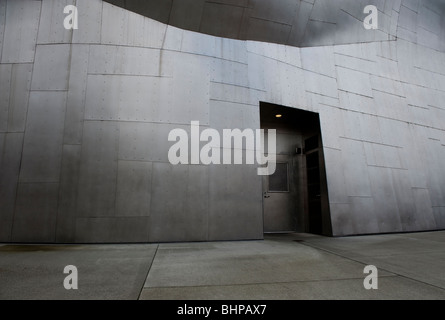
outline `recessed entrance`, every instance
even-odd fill
[[[263,177],[263,198],[264,232],[269,233],[294,232],[307,232],[326,235],[332,235],[324,161],[319,117],[317,113],[261,102],[260,109],[261,128],[265,130],[265,138],[267,142],[267,129],[276,129],[276,172],[272,175]]]

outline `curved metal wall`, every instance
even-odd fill
[[[300,48],[271,43],[226,39],[184,30],[158,22],[99,0],[0,0],[0,242],[125,242],[254,239],[263,237],[261,179],[256,174],[256,166],[205,165],[171,166],[167,160],[169,131],[174,128],[190,129],[190,121],[199,121],[203,128],[259,128],[259,100],[319,112],[323,136],[333,235],[445,229],[445,170],[442,163],[445,155],[445,56],[442,52],[444,27],[443,7],[439,2],[414,0],[398,2],[391,9],[397,40],[308,48]],[[75,3],[79,10],[79,30],[68,31],[63,28],[63,7]]]
[[[164,23],[184,29],[211,35],[242,40],[254,40],[300,47],[321,46],[405,39],[425,45],[441,51],[445,51],[445,31],[443,19],[445,12],[445,3],[441,0],[302,0],[244,0],[240,1],[224,0],[104,0],[111,3]],[[379,26],[377,30],[366,30],[362,27],[365,16],[364,8],[369,5],[375,5],[379,11]]]

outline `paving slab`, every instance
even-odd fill
[[[375,265],[377,268],[435,286],[445,289],[445,252],[444,248],[445,240],[445,231],[438,231],[436,232],[428,232],[401,234],[379,235],[338,238],[331,238],[315,237],[304,240],[305,245],[338,255],[362,263]]]
[[[103,300],[107,299],[132,300],[138,299],[142,287],[156,251],[157,245],[120,245],[0,245],[0,300]],[[68,275],[63,273],[66,265],[73,265],[77,267],[78,275],[78,290],[66,290],[63,284],[64,280]]]
[[[156,256],[144,287],[172,287],[218,285],[251,284],[271,283],[312,280],[351,279],[349,278],[363,279],[364,264],[343,258],[331,253],[309,247],[293,241],[285,241],[268,240],[264,241],[220,242],[201,244],[160,244]],[[391,273],[381,272],[383,276]]]
[[[307,234],[267,234],[264,241],[206,242],[183,243],[88,245],[40,245],[0,244],[0,300],[26,300],[30,299],[59,300],[65,299],[122,300],[126,299],[161,300],[305,300],[317,299],[342,300],[377,299],[388,300],[401,299],[406,300],[445,299],[445,232],[435,232],[331,238]],[[62,284],[66,276],[63,272],[66,265],[76,265],[79,275],[79,290],[66,290]],[[364,267],[371,264],[378,268],[378,290],[366,290],[363,285],[365,277]]]
[[[424,300],[445,300],[445,291],[407,278],[396,276],[386,276],[379,279],[377,290],[364,290],[362,279],[344,279],[317,281],[304,281],[275,283],[220,286],[179,287],[143,288],[140,300],[238,300],[242,301],[247,300]]]

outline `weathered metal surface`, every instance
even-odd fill
[[[257,165],[171,165],[168,158],[170,130],[183,129],[190,136],[190,122],[199,121],[203,129],[258,129],[260,124],[259,103],[263,101],[320,113],[333,235],[385,232],[431,230],[445,227],[445,173],[442,162],[445,156],[445,32],[443,22],[445,7],[442,1],[329,1],[325,0],[247,1],[194,1],[190,15],[182,13],[187,1],[146,1],[139,7],[136,1],[76,1],[79,11],[79,30],[64,30],[61,9],[72,1],[0,0],[0,195],[2,203],[0,239],[6,241],[89,242],[261,239],[263,230],[261,177],[257,175]],[[370,3],[379,8],[380,28],[374,31],[365,30],[363,7]],[[282,152],[288,137],[281,134],[277,152]],[[106,2],[112,2],[143,14],[139,15]],[[242,41],[247,39],[271,42]]]

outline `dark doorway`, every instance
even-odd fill
[[[307,232],[326,235],[332,235],[330,219],[329,205],[320,126],[319,115],[315,113],[268,103],[260,102],[260,111],[261,128],[265,130],[265,138],[267,142],[267,130],[276,129],[276,171],[272,176],[263,176],[263,199],[264,233],[291,232]]]

